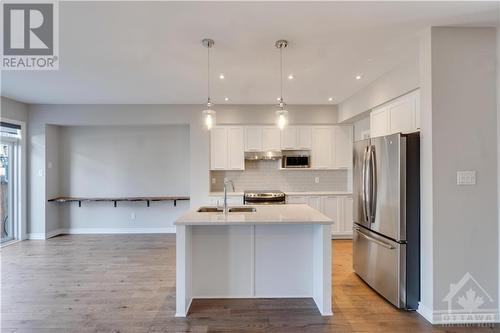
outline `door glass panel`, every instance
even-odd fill
[[[13,169],[12,164],[12,157],[13,147],[12,143],[0,143],[0,201],[1,243],[14,239],[14,232],[12,210],[13,191],[12,172]]]

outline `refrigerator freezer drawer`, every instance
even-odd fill
[[[353,263],[354,271],[370,286],[390,302],[399,308],[406,308],[406,289],[405,282],[406,264],[405,260],[406,256],[406,245],[398,243],[374,233],[362,227],[354,225],[353,236]]]

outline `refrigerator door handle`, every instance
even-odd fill
[[[368,168],[369,147],[365,147],[363,159],[362,170],[362,187],[361,191],[362,193],[362,206],[365,220],[369,223],[370,221],[367,205],[367,194],[368,174],[367,176]]]
[[[360,230],[360,228],[355,227],[354,230],[362,237],[366,239],[379,245],[388,249],[395,249],[395,247],[391,245],[377,239],[373,237],[367,235]]]
[[[369,155],[370,171],[371,190],[370,193],[370,222],[374,223],[376,215],[377,193],[377,184],[376,161],[375,146],[371,146]]]

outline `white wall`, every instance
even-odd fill
[[[0,111],[0,118],[15,120],[25,122],[28,120],[28,105],[2,96],[1,98]]]
[[[497,166],[497,140],[496,37],[494,28],[444,28],[433,28],[428,32],[423,46],[422,105],[422,156],[424,163],[422,172],[423,196],[432,192],[432,205],[423,207],[423,261],[423,277],[432,277],[432,281],[424,280],[422,287],[422,303],[433,310],[435,322],[441,319],[439,312],[447,310],[447,303],[442,300],[450,290],[450,284],[457,282],[469,271],[486,291],[495,298],[493,304],[488,304],[488,308],[498,308],[499,280],[499,262]],[[458,170],[477,170],[477,184],[473,186],[456,186],[456,174]],[[432,256],[431,267],[428,260]],[[431,211],[433,216],[428,219]]]
[[[119,125],[124,126],[170,125],[189,125],[189,159],[190,163],[189,172],[189,194],[191,198],[190,205],[195,207],[208,203],[209,183],[209,134],[204,127],[201,114],[202,107],[198,105],[30,105],[29,111],[30,155],[30,213],[29,217],[31,232],[36,233],[45,233],[46,224],[45,217],[45,205],[48,198],[45,186],[45,129],[47,124],[63,126]],[[274,124],[275,105],[221,105],[214,107],[217,111],[217,123],[222,124],[248,123],[257,124]],[[335,106],[289,106],[290,118],[290,124],[336,124],[337,116]]]
[[[146,196],[184,196],[189,194],[189,127],[185,125],[176,125],[164,126],[153,125],[149,126],[71,126],[61,127],[60,174],[60,186],[59,195],[94,197]],[[173,221],[190,206],[186,201],[179,201],[175,209],[172,202],[162,202],[154,203],[148,208],[144,202],[132,203],[119,203],[119,208],[114,208],[112,203],[84,203],[81,209],[75,204],[62,206],[61,227],[65,229],[96,232],[100,230],[132,229],[136,228],[142,231],[172,231]],[[136,216],[132,220],[132,212]]]
[[[45,132],[45,168],[46,172],[45,183],[46,194],[47,198],[51,198],[59,196],[60,192],[60,156],[61,130],[59,126],[51,125],[46,125]],[[50,234],[57,231],[60,227],[60,212],[57,206],[54,204],[46,202],[45,213],[46,226],[45,227],[45,233]]]
[[[419,87],[419,68],[418,55],[415,55],[415,59],[407,63],[401,65],[377,79],[373,82],[360,90],[350,97],[343,101],[338,106],[338,123],[351,122],[352,118],[358,116],[362,113],[393,99],[405,94]]]

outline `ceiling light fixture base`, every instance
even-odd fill
[[[279,40],[275,42],[275,47],[279,49],[286,48],[288,45],[288,41],[286,40]]]
[[[207,48],[212,48],[215,44],[214,40],[207,38],[206,38],[202,40],[202,45]]]

